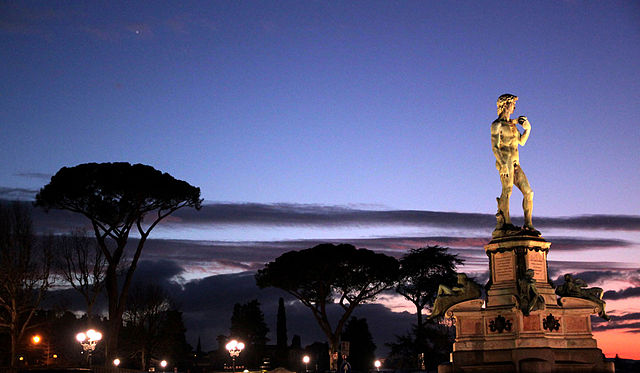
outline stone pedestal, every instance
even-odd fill
[[[456,336],[450,363],[439,366],[439,373],[453,372],[614,372],[613,363],[607,363],[592,334],[590,315],[598,312],[598,305],[589,300],[577,298],[562,298],[558,300],[548,276],[547,257],[551,243],[540,237],[517,236],[494,239],[484,247],[490,261],[490,279],[487,285],[487,301],[480,299],[470,300],[455,305],[448,309],[446,314],[455,320]],[[533,311],[526,315],[521,308],[518,280],[523,279],[528,268],[534,270],[535,285],[539,294],[544,298],[544,307]]]

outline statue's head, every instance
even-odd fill
[[[498,115],[505,111],[510,104],[513,103],[518,100],[518,97],[514,95],[510,94],[504,94],[500,96],[499,97],[497,101],[497,111]]]

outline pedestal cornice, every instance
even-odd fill
[[[531,250],[540,251],[548,251],[552,243],[547,241],[543,237],[521,236],[511,236],[507,237],[497,238],[492,240],[484,246],[486,252],[501,252],[521,247],[526,247]]]

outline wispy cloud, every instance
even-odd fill
[[[590,271],[586,271],[577,273],[571,273],[574,278],[577,278],[582,280],[588,284],[597,283],[610,280],[623,280],[632,282],[634,281],[640,281],[640,270],[629,270],[625,271],[617,270],[594,270]],[[559,274],[555,280],[556,285],[564,282],[563,274]]]
[[[207,203],[200,211],[188,210],[181,210],[172,217],[171,224],[202,225],[214,224],[221,225],[233,225],[237,224],[291,226],[299,225],[316,226],[341,226],[348,225],[359,226],[392,225],[483,229],[495,225],[495,217],[491,214],[465,213],[417,210],[369,210],[353,208],[346,206],[291,204],[224,203]],[[640,231],[640,216],[600,215],[559,218],[536,217],[536,225],[541,228],[585,229],[590,230],[617,230]]]
[[[44,180],[48,182],[51,178],[53,175],[45,173],[31,172],[19,172],[21,173],[16,173],[13,175],[17,176],[32,179]]]
[[[598,331],[616,329],[628,329],[629,332],[633,332],[637,333],[640,332],[640,313],[636,312],[631,313],[622,313],[621,315],[617,315],[612,313],[609,315],[611,319],[608,322],[594,315],[592,315],[591,319],[594,331]]]
[[[482,278],[482,273],[486,271],[488,260],[481,245],[487,241],[473,238],[468,241],[463,238],[435,237],[412,238],[400,237],[382,237],[384,238],[314,240],[316,239],[267,241],[243,241],[239,242],[149,239],[145,247],[145,258],[152,260],[169,259],[184,267],[199,268],[200,275],[258,269],[268,262],[288,251],[305,249],[321,243],[350,243],[356,246],[378,251],[397,257],[404,255],[410,249],[433,245],[449,247],[451,251],[465,261],[465,271],[472,271]],[[550,260],[549,264],[551,276],[558,277],[557,283],[562,283],[562,275],[576,268],[582,268],[586,270],[575,275],[589,282],[594,282],[609,280],[631,281],[638,276],[638,268],[630,268],[627,263],[609,262],[558,261]],[[469,241],[482,243],[478,246],[468,245]],[[136,240],[132,240],[130,245],[135,245]]]
[[[618,291],[612,291],[614,290],[606,291],[603,295],[603,299],[608,300],[616,300],[629,298],[636,297],[640,297],[640,287],[631,287]]]
[[[38,191],[36,190],[26,188],[4,187],[0,187],[0,199],[5,200],[11,200],[26,201],[33,200]]]
[[[393,227],[440,228],[484,232],[488,232],[495,223],[495,217],[490,214],[467,213],[415,210],[388,210],[360,209],[347,206],[339,206],[292,204],[224,203],[210,203],[203,206],[201,210],[187,209],[178,210],[162,223],[163,227],[176,229],[238,226],[338,228],[347,226],[360,227]],[[540,217],[535,220],[539,229],[568,228],[579,230],[609,230],[640,231],[640,216],[592,215],[561,219]],[[553,242],[554,250],[572,250],[630,246],[629,242],[618,239],[591,239],[564,237],[555,237]],[[11,199],[11,190],[22,190],[30,194],[32,200],[38,191],[5,187],[0,190],[0,198]],[[471,246],[480,246],[486,243],[486,237],[468,237],[463,239]],[[45,217],[38,211],[34,212],[44,221],[53,219],[58,220],[57,215],[64,212],[53,210]],[[76,226],[83,223],[83,218],[79,214],[67,215],[70,225]],[[442,240],[462,242],[460,237],[442,237]],[[412,245],[421,238],[411,237]],[[399,245],[406,246],[396,240]]]

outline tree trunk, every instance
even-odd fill
[[[12,323],[11,330],[11,348],[10,365],[13,369],[16,365],[16,355],[17,339],[13,329],[14,329],[14,325]]]
[[[146,350],[144,347],[141,352],[141,370],[146,372],[147,371],[146,356],[145,352]]]
[[[16,362],[17,348],[19,340],[18,329],[18,317],[15,306],[15,301],[12,301],[12,308],[10,318],[10,326],[11,346],[10,365],[12,368],[16,366]]]
[[[330,369],[333,373],[338,371],[338,362],[339,344],[337,336],[331,339],[330,340],[329,352],[330,364]]]
[[[110,264],[107,269],[107,273],[105,278],[106,282],[106,287],[108,298],[108,314],[109,312],[108,330],[106,334],[105,359],[106,362],[112,361],[112,357],[117,353],[118,337],[121,321],[117,316],[118,312],[118,289],[117,276],[115,267]]]
[[[417,313],[417,318],[416,341],[416,348],[419,355],[418,360],[418,364],[417,369],[422,370],[424,369],[423,364],[424,366],[424,359],[419,356],[425,356],[420,354],[424,353],[425,348],[424,333],[423,326],[422,307],[416,305]]]
[[[92,328],[94,323],[93,321],[92,308],[93,305],[88,303],[87,304],[87,320],[88,328]]]

